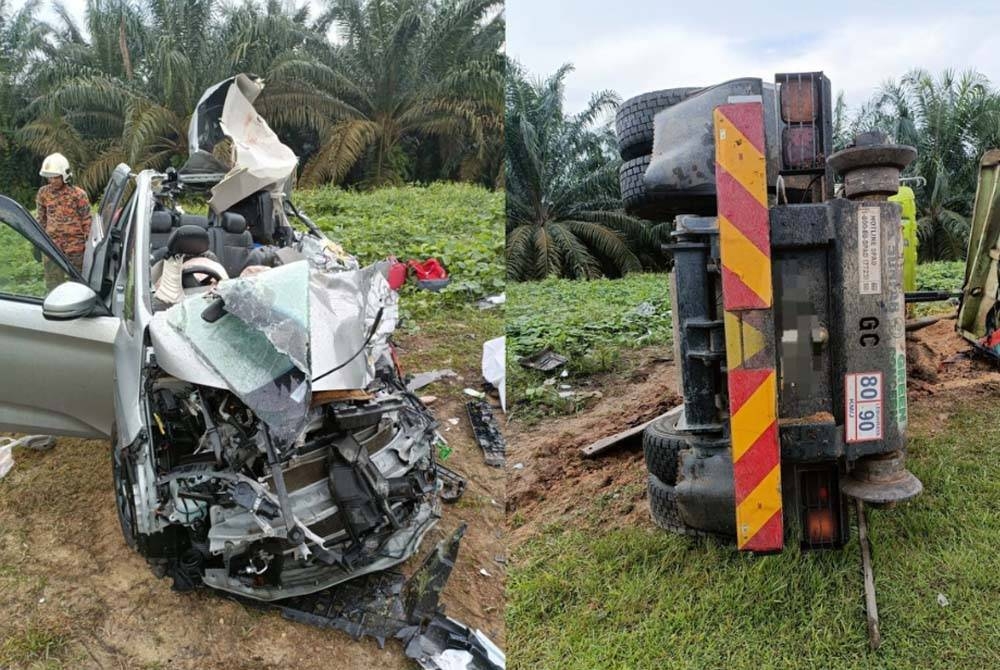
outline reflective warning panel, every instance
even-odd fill
[[[716,174],[730,414],[735,487],[737,544],[740,550],[763,552],[781,551],[783,544],[783,529],[777,405],[769,217],[767,203],[763,108],[760,101],[722,105],[713,112],[716,141]]]

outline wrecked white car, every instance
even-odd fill
[[[41,297],[0,284],[0,365],[6,372],[0,391],[0,430],[112,439],[117,508],[126,542],[183,590],[202,584],[257,601],[290,601],[396,565],[411,557],[439,516],[443,481],[433,458],[437,423],[400,377],[390,338],[396,323],[396,295],[387,284],[384,265],[362,267],[293,206],[289,197],[297,159],[252,108],[262,84],[241,74],[207,90],[191,120],[191,157],[180,171],[132,173],[124,164],[115,169],[96,215],[82,274],[75,270],[27,212],[12,200],[0,196],[0,220],[68,279]],[[203,216],[184,213],[174,202],[187,191],[210,188],[209,213]],[[423,601],[423,621],[428,621],[452,563],[437,560],[434,594],[422,590],[410,599]],[[403,623],[418,624],[412,603],[376,636],[398,633]],[[495,648],[476,657],[497,659]]]

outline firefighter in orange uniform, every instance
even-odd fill
[[[39,174],[49,182],[39,189],[36,197],[37,219],[47,234],[76,268],[81,271],[91,224],[91,213],[89,200],[85,191],[68,183],[71,168],[68,161],[62,154],[56,153],[45,157]],[[50,289],[67,279],[62,271],[46,258],[45,263],[45,275],[46,285]]]

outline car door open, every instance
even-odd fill
[[[0,196],[0,376],[0,430],[86,437],[106,437],[110,435],[113,418],[113,367],[112,344],[120,322],[97,300],[87,316],[75,316],[86,300],[81,291],[89,291],[81,276],[23,207],[5,196]],[[77,283],[72,287],[63,287],[49,307],[48,319],[43,312],[43,302],[56,287],[68,282]],[[78,311],[67,310],[75,301]]]

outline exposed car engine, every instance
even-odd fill
[[[392,366],[381,366],[374,382],[365,392],[318,392],[313,398],[306,429],[291,447],[279,452],[271,440],[268,427],[230,391],[196,386],[160,371],[147,381],[146,404],[151,429],[149,448],[129,455],[137,476],[134,482],[149,517],[123,521],[123,527],[135,523],[134,541],[152,563],[173,576],[180,588],[200,583],[265,600],[302,594],[399,562],[412,554],[424,533],[438,518],[435,475],[430,446],[435,439],[435,422],[416,397],[407,391]],[[284,497],[292,514],[283,519]]]

